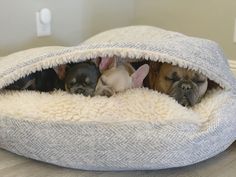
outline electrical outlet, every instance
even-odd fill
[[[42,9],[38,12],[36,12],[36,19],[37,35],[38,37],[47,36],[51,35],[51,13],[49,9],[45,8],[43,9]]]

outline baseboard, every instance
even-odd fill
[[[236,60],[229,60],[228,59],[231,70],[235,73],[236,76]]]

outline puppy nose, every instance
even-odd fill
[[[84,89],[80,88],[79,88],[75,91],[78,93],[82,94],[86,91]]]
[[[191,85],[187,83],[182,83],[181,85],[181,89],[185,91],[188,91],[192,89]]]
[[[101,95],[104,96],[110,97],[114,94],[109,90],[103,90]]]

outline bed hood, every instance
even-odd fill
[[[19,52],[0,58],[0,88],[6,86],[24,76],[33,72],[52,67],[65,63],[82,61],[93,58],[105,56],[111,56],[116,55],[124,58],[143,59],[170,63],[182,67],[191,69],[199,72],[207,76],[211,80],[215,82],[225,89],[236,93],[236,81],[229,67],[227,59],[222,50],[217,43],[209,40],[187,36],[180,33],[169,31],[155,27],[149,26],[130,26],[106,31],[94,36],[77,46],[71,47],[61,47],[57,46],[37,48]]]

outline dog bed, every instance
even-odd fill
[[[236,135],[236,81],[230,70],[227,60],[222,51],[216,43],[208,40],[190,37],[179,33],[167,31],[159,28],[147,26],[132,26],[112,30],[101,33],[74,47],[49,47],[37,48],[23,51],[0,58],[0,89],[31,73],[66,63],[82,61],[97,57],[116,56],[124,58],[150,60],[169,63],[200,72],[219,85],[219,88],[209,91],[200,103],[191,108],[184,107],[168,96],[146,88],[131,89],[108,98],[99,96],[93,97],[85,97],[81,95],[72,95],[62,91],[55,91],[51,93],[43,93],[32,91],[8,91],[3,89],[0,93],[0,147],[20,155],[34,159],[66,167],[90,170],[142,170],[159,169],[184,166],[202,161],[214,156],[223,151],[235,141]]]

